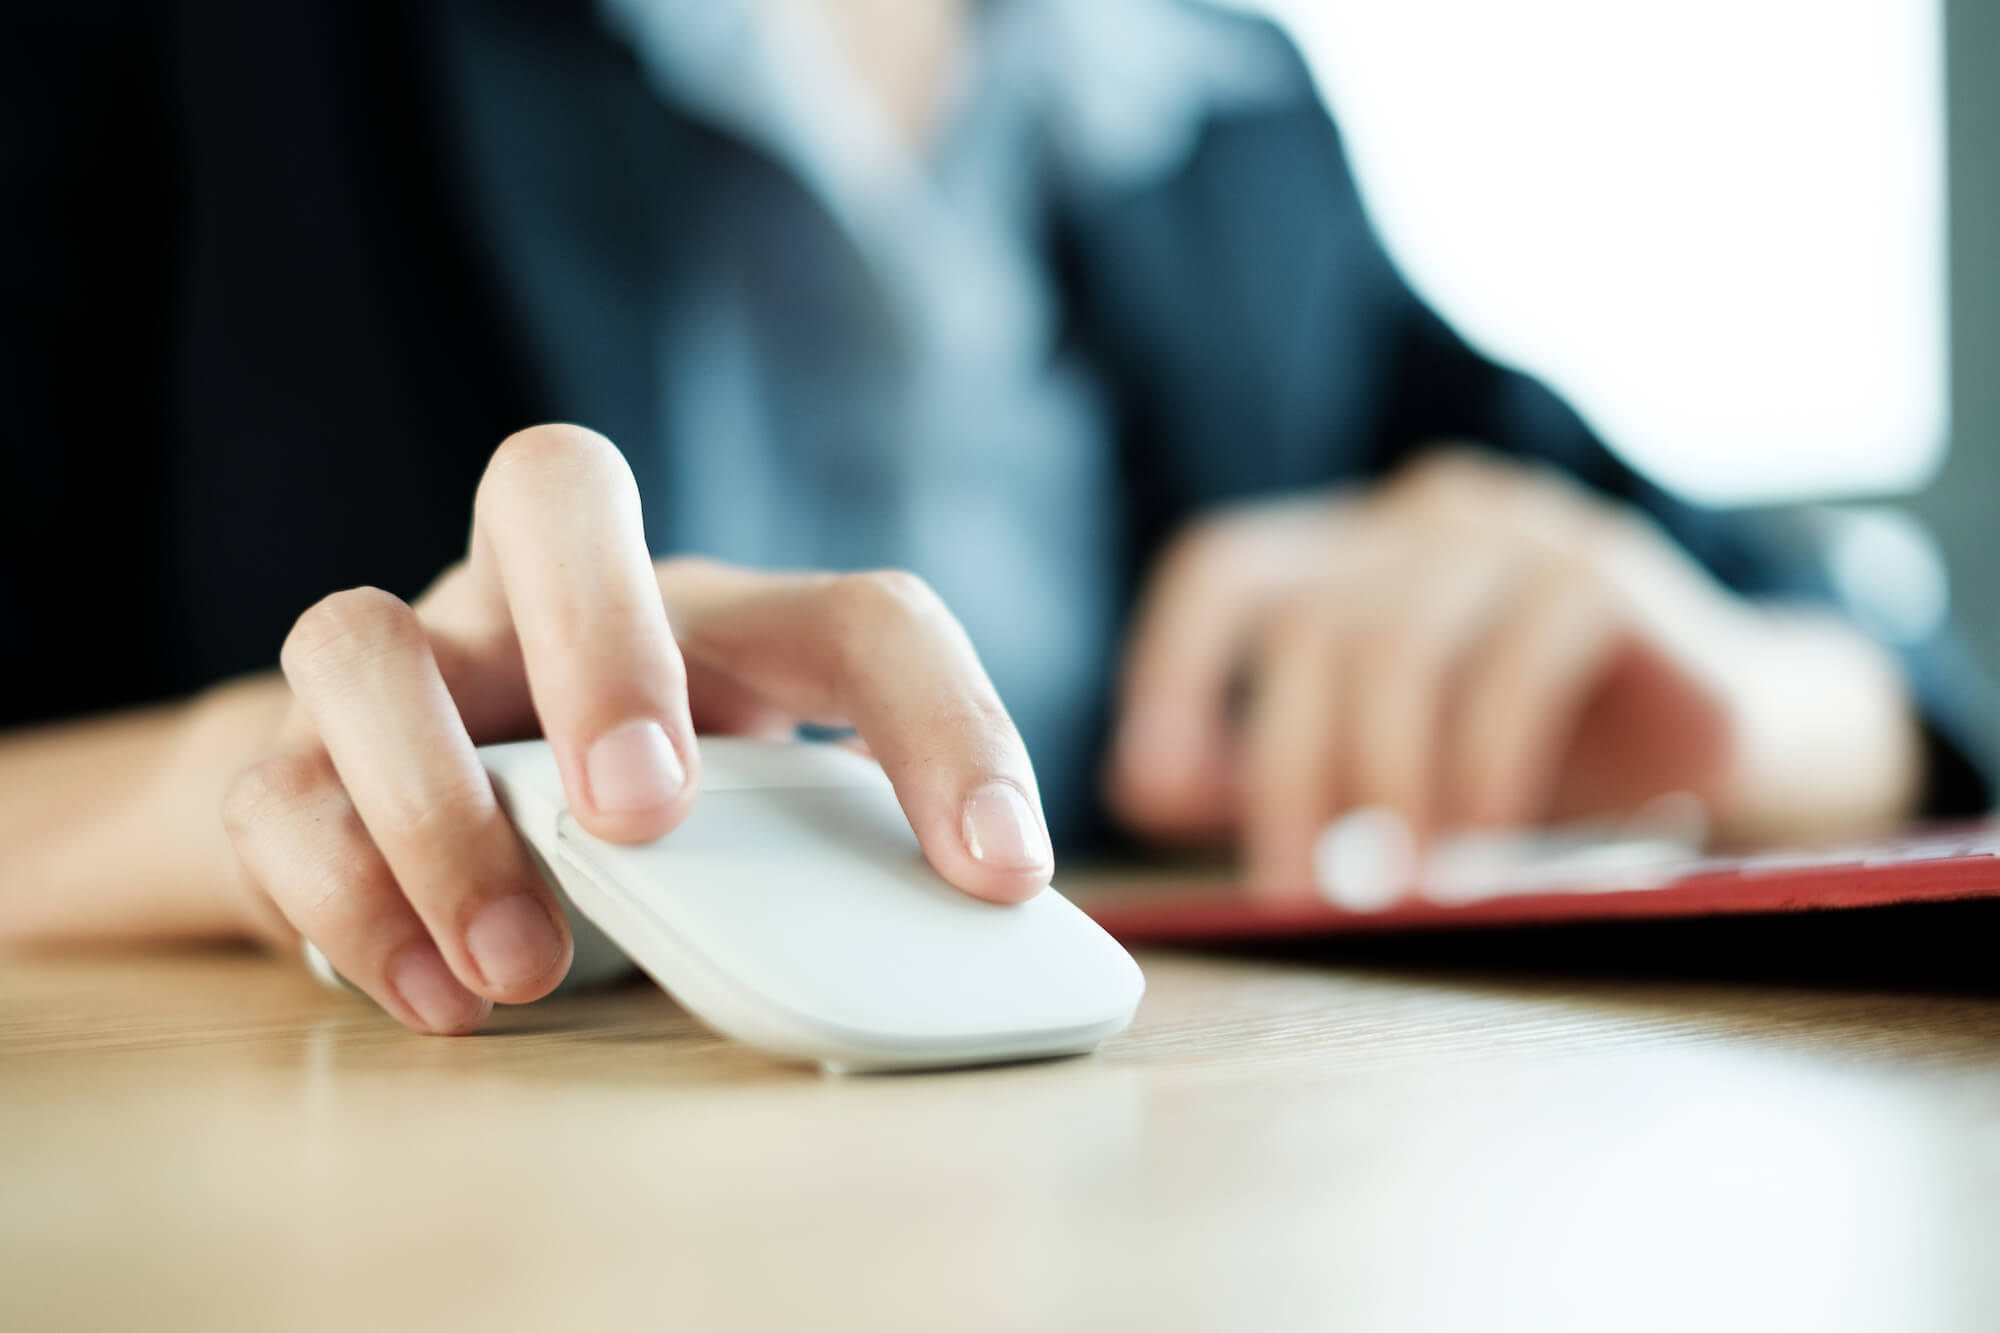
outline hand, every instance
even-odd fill
[[[1049,881],[1053,860],[1027,753],[961,628],[927,587],[906,574],[770,575],[693,560],[649,561],[632,474],[611,444],[577,427],[542,426],[511,437],[494,456],[477,493],[469,554],[413,606],[372,588],[335,593],[301,615],[280,656],[293,701],[274,748],[232,785],[223,814],[235,851],[273,936],[295,931],[313,941],[336,968],[411,1028],[444,1034],[474,1030],[496,1002],[525,1002],[547,993],[566,973],[572,950],[560,910],[501,811],[473,746],[542,732],[552,743],[573,815],[593,834],[623,843],[655,839],[678,825],[698,797],[698,729],[789,735],[797,721],[852,726],[885,769],[932,866],[964,892],[1000,902],[1027,899]]]
[[[1142,602],[1128,656],[1108,787],[1113,804],[1136,829],[1175,840],[1240,835],[1252,887],[1276,895],[1311,891],[1314,840],[1337,815],[1365,806],[1394,810],[1420,844],[1441,828],[1497,829],[1555,819],[1624,814],[1669,791],[1698,795],[1725,834],[1790,833],[1819,822],[1894,817],[1914,789],[1912,727],[1893,670],[1852,633],[1767,616],[1727,594],[1638,513],[1611,506],[1552,475],[1462,451],[1429,455],[1372,491],[1230,511],[1197,525],[1167,551]],[[1833,782],[1878,753],[1880,773]],[[1843,738],[1826,717],[1853,728]]]

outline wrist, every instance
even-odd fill
[[[272,672],[222,682],[190,700],[172,753],[150,795],[143,824],[179,828],[183,853],[175,878],[177,891],[194,912],[189,933],[247,938],[287,946],[296,938],[288,923],[246,877],[220,817],[225,795],[240,773],[271,752],[290,706],[291,696],[281,676]]]
[[[218,792],[259,741],[266,743],[282,707],[282,686],[246,681],[224,686],[187,702],[83,719],[0,739],[0,783],[20,795],[0,810],[0,940],[19,942],[241,936],[249,927],[244,901],[229,896],[236,879],[218,871]]]

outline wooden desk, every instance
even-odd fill
[[[250,955],[73,957],[0,962],[0,1328],[379,1329],[1559,1329],[1950,1330],[2000,1327],[2000,1000],[1746,986],[1455,977],[1387,968],[1157,954],[1142,957],[1152,988],[1135,1028],[1091,1059],[952,1074],[839,1079],[778,1065],[706,1035],[656,990],[636,988],[503,1013],[492,1035],[452,1041],[405,1035],[361,1001],[320,991],[298,970]]]

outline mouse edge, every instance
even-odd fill
[[[684,939],[641,914],[632,897],[603,882],[596,867],[585,861],[565,861],[564,890],[583,916],[626,949],[633,962],[710,1031],[780,1059],[841,1073],[906,1072],[1034,1061],[1086,1054],[1131,1025],[1146,991],[1145,975],[1134,959],[1105,933],[1104,942],[1118,952],[1130,986],[1118,1006],[1060,1026],[995,1028],[946,1039],[915,1039],[828,1021],[748,988],[688,946]],[[1083,926],[1102,935],[1103,931],[1069,903]]]
[[[1087,1055],[1131,1025],[1146,991],[1145,974],[1128,952],[1116,944],[1135,980],[1130,1001],[1124,1012],[1060,1033],[1014,1034],[955,1050],[884,1047],[855,1032],[814,1032],[808,1042],[760,1040],[732,1030],[737,1023],[717,1023],[705,1004],[688,1006],[707,1027],[766,1052],[841,1075],[902,1072],[1035,1061]],[[584,872],[584,884],[567,884],[556,871],[560,821],[566,807],[552,753],[545,742],[532,740],[481,747],[479,753],[504,812],[536,854],[546,878],[572,911],[615,940],[634,923],[602,919],[621,916],[627,905]],[[627,956],[665,990],[679,994],[689,978],[680,976],[681,987],[658,973],[644,949]]]
[[[503,811],[525,840],[546,853],[556,841],[558,821],[566,806],[553,753],[545,741],[530,740],[479,747],[478,756],[490,779]]]

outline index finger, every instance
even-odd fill
[[[471,607],[438,610],[439,619],[460,619],[478,627],[468,632],[515,639],[533,708],[556,757],[571,810],[589,832],[619,842],[650,841],[677,825],[691,806],[698,780],[698,757],[689,708],[684,664],[668,622],[645,541],[638,491],[627,462],[606,439],[580,427],[545,424],[513,435],[498,448],[479,487],[470,552],[461,593]]]

